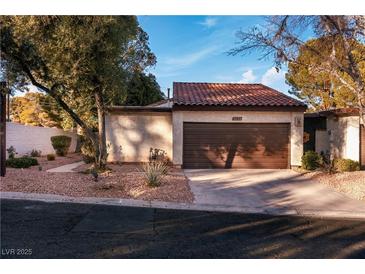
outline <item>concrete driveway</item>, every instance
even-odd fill
[[[326,216],[333,214],[333,216],[345,216],[348,211],[349,217],[353,213],[357,213],[360,215],[365,215],[365,202],[351,199],[344,195],[324,185],[306,178],[297,172],[290,170],[273,170],[243,169],[237,170],[217,169],[203,170],[184,170],[185,174],[188,178],[191,189],[195,196],[195,203],[203,205],[220,206],[243,208],[247,208],[253,212],[282,213],[286,213],[290,211],[294,211],[299,214],[304,211],[306,215],[313,213],[313,215],[321,215],[320,212],[326,212]]]

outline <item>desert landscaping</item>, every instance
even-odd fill
[[[108,164],[110,170],[99,174],[97,183],[92,175],[86,171],[90,164],[84,164],[78,167],[72,172],[47,172],[47,170],[72,163],[79,162],[81,158],[80,154],[73,153],[63,157],[58,156],[54,161],[47,161],[46,157],[37,157],[39,165],[24,169],[7,168],[7,176],[1,179],[0,191],[5,192],[23,192],[64,195],[74,197],[93,197],[116,198],[124,198],[173,202],[183,202],[188,203],[193,201],[193,196],[191,192],[186,178],[180,170],[171,168],[158,187],[152,187],[148,186],[144,179],[141,166],[128,164],[129,165]]]

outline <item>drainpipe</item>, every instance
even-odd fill
[[[167,88],[167,104],[169,108],[171,106],[170,97],[170,88]]]
[[[7,122],[10,122],[10,91],[8,91],[7,94]]]

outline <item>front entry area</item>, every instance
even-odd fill
[[[183,167],[188,169],[219,168],[240,168],[263,169],[287,169],[290,165],[290,123],[197,123],[185,122],[183,125]]]

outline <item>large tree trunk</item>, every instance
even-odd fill
[[[18,61],[24,72],[28,77],[32,84],[41,90],[45,92],[53,98],[63,110],[67,112],[76,124],[78,124],[82,129],[87,138],[91,141],[93,147],[96,155],[95,160],[97,167],[105,167],[106,159],[106,151],[105,128],[105,115],[103,107],[103,101],[101,96],[100,106],[103,108],[98,107],[98,111],[102,109],[100,117],[102,117],[101,123],[103,127],[100,131],[100,121],[99,124],[99,134],[97,137],[91,128],[87,126],[85,122],[72,110],[54,90],[54,87],[49,88],[40,83],[36,80],[24,59],[21,58],[21,54],[17,55],[19,56],[15,56],[17,61]]]
[[[358,102],[359,106],[359,110],[360,124],[364,125],[365,127],[365,91],[363,91],[359,93],[358,98],[359,96]]]
[[[107,156],[106,142],[105,123],[105,111],[103,98],[101,93],[98,89],[95,93],[95,99],[97,108],[98,118],[98,152],[96,156],[96,164],[97,168],[102,169],[106,168]]]
[[[37,81],[35,79],[31,72],[24,62],[20,59],[19,60],[19,61],[25,73],[27,74],[33,85],[42,90],[52,97],[58,104],[63,110],[67,112],[76,124],[78,124],[82,129],[87,138],[91,141],[93,147],[96,155],[100,155],[99,148],[99,140],[91,128],[87,126],[85,122],[63,101],[63,99],[54,92],[53,88],[48,88]],[[98,166],[97,156],[95,160]]]

